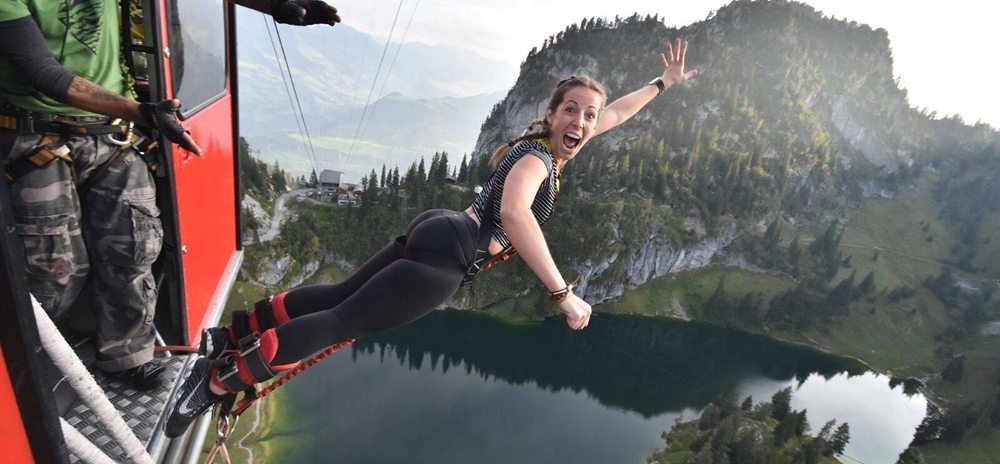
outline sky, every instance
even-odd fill
[[[827,15],[856,21],[887,30],[893,52],[895,74],[908,92],[911,106],[936,111],[939,117],[959,113],[967,123],[985,122],[1000,129],[1000,93],[994,87],[1000,67],[993,48],[999,44],[996,21],[1000,14],[1000,3],[990,0],[950,0],[946,2],[922,0],[810,0],[805,2]],[[388,37],[395,15],[399,12],[392,40],[398,42],[412,17],[404,42],[421,42],[432,45],[443,44],[474,51],[489,57],[505,59],[518,66],[532,47],[540,46],[547,37],[584,18],[658,14],[668,26],[684,26],[706,18],[729,1],[715,0],[665,1],[641,0],[359,0],[332,0],[346,23],[383,41]],[[689,53],[697,53],[697,44],[691,44]]]

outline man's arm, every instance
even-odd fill
[[[74,76],[68,89],[64,102],[76,108],[95,113],[136,122],[137,124],[150,127],[149,123],[139,111],[139,103],[135,101],[114,93],[80,76]]]
[[[157,128],[169,139],[190,151],[201,154],[201,150],[190,136],[181,127],[173,113],[180,104],[176,100],[159,105],[145,104],[145,109],[137,102],[114,93],[84,78],[77,76],[60,64],[49,49],[42,34],[34,20],[28,16],[13,20],[0,22],[0,43],[18,43],[18,47],[0,47],[0,53],[32,88],[58,101],[86,111],[131,121],[143,126]]]
[[[142,126],[155,128],[170,141],[176,143],[183,148],[200,156],[203,152],[188,132],[183,129],[176,117],[176,113],[181,103],[177,100],[166,100],[157,104],[147,103],[140,103],[116,94],[82,77],[75,76],[66,95],[65,103],[80,109],[117,118],[133,121]]]
[[[273,16],[276,22],[295,25],[328,24],[332,26],[341,21],[337,9],[321,0],[230,0],[232,3]]]

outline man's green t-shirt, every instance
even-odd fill
[[[38,25],[52,53],[61,64],[75,74],[120,95],[128,95],[119,57],[120,51],[119,13],[117,0],[0,0],[0,21],[8,21],[31,16]],[[15,72],[7,61],[0,56],[0,99],[27,110],[73,116],[84,116],[93,114],[59,102],[33,89]]]

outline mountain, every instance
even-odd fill
[[[308,172],[312,167],[304,153],[286,84],[288,77],[282,75],[279,65],[282,42],[310,135],[348,138],[346,150],[343,142],[320,144],[313,140],[320,167],[362,174],[384,161],[409,165],[412,160],[442,149],[457,152],[472,150],[479,124],[500,96],[497,92],[508,87],[516,75],[516,67],[504,61],[487,59],[472,52],[441,45],[433,46],[417,43],[390,43],[380,70],[379,63],[385,45],[347,25],[302,27],[279,26],[281,41],[273,40],[273,23],[270,36],[259,13],[239,9],[238,23],[241,112],[241,131],[268,161],[278,159],[294,173]],[[376,107],[362,139],[368,150],[347,166],[334,164],[345,159],[357,131],[361,113],[370,94],[372,98],[366,113]],[[376,71],[380,77],[373,88]],[[383,82],[391,67],[388,82]]]
[[[312,144],[321,168],[339,170],[355,181],[384,164],[390,168],[398,165],[403,170],[422,157],[430,158],[435,152],[446,151],[458,156],[471,150],[478,135],[481,120],[503,93],[497,92],[461,98],[413,99],[394,92],[369,105],[346,105],[322,115],[307,118]],[[305,143],[293,124],[291,127],[279,126],[260,130],[245,138],[270,161],[278,158],[282,166],[296,174],[307,172],[313,168],[307,157]],[[363,112],[366,116],[363,124],[358,127]],[[359,142],[354,142],[357,133]]]

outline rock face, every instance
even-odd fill
[[[323,265],[324,261],[320,260],[310,261],[301,266],[294,275],[289,275],[295,268],[295,261],[291,256],[285,255],[268,262],[268,266],[263,269],[258,269],[256,273],[243,272],[248,281],[256,285],[272,287],[282,284],[284,286],[290,288],[296,287],[300,285],[317,271]]]
[[[577,292],[590,303],[599,303],[621,296],[627,288],[633,288],[658,277],[669,274],[703,267],[711,263],[712,259],[737,237],[735,228],[726,228],[716,237],[707,238],[687,248],[678,248],[671,241],[659,235],[647,242],[628,257],[621,258],[617,253],[599,262],[587,261],[577,267],[581,277]],[[623,267],[626,271],[626,280],[611,281],[602,278],[601,274],[619,259],[627,259]]]
[[[257,231],[258,236],[266,233],[271,227],[271,218],[257,200],[251,196],[245,194],[242,200],[243,207],[261,224]],[[253,237],[245,237],[244,240],[243,245],[249,245],[254,243]]]
[[[870,162],[880,167],[886,168],[890,171],[896,171],[899,161],[895,155],[875,133],[864,125],[851,113],[846,102],[843,97],[835,97],[831,103],[831,123],[847,141],[851,147],[860,152]]]

